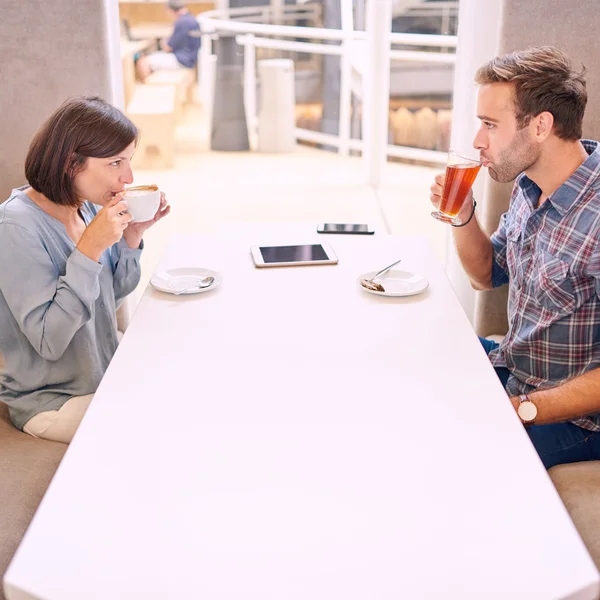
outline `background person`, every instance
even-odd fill
[[[197,62],[197,57],[201,42],[200,37],[190,35],[190,32],[199,31],[199,25],[194,17],[180,0],[170,0],[167,4],[167,11],[169,18],[175,22],[173,33],[168,40],[160,39],[160,46],[161,50],[141,57],[136,61],[136,69],[139,77],[143,82],[151,72],[163,70],[174,70],[184,68],[194,68]]]

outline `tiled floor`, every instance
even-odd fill
[[[143,275],[137,295],[145,288],[168,239],[172,234],[182,232],[211,233],[225,223],[235,221],[256,221],[349,222],[368,222],[380,231],[421,233],[429,237],[439,257],[443,260],[446,228],[430,217],[429,187],[437,168],[391,163],[386,164],[384,183],[377,191],[363,183],[361,158],[347,157],[299,145],[293,154],[270,155],[247,152],[210,152],[200,109],[193,104],[186,108],[185,121],[178,129],[175,169],[161,171],[135,171],[136,183],[157,183],[166,194],[172,206],[172,214],[145,235],[146,248],[142,260]]]

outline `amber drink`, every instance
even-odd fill
[[[457,216],[461,209],[464,203],[481,167],[481,162],[466,158],[451,151],[449,155],[441,201],[439,206],[439,210],[431,214],[438,220],[456,225],[463,224]]]

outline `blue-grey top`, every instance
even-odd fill
[[[13,423],[20,428],[31,418],[40,412],[59,409],[70,397],[94,393],[117,347],[116,309],[121,300],[134,290],[140,279],[140,259],[142,247],[130,250],[124,239],[106,250],[97,263],[77,250],[64,225],[37,206],[25,193],[25,187],[13,190],[8,200],[0,205],[0,351],[6,363],[0,377],[0,400],[7,402]],[[100,208],[86,201],[79,212],[88,225]]]

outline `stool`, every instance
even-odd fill
[[[175,119],[177,90],[175,86],[155,86],[137,85],[133,97],[127,109],[127,115],[140,131],[140,138],[137,149],[132,160],[132,166],[144,169],[160,168],[167,169],[173,167],[174,159],[175,133]]]
[[[176,114],[177,122],[180,123],[183,115],[183,106],[186,102],[193,103],[195,77],[195,73],[194,69],[181,68],[181,69],[166,71],[157,71],[151,74],[145,79],[144,84],[150,86],[175,86],[177,89],[177,107]]]

